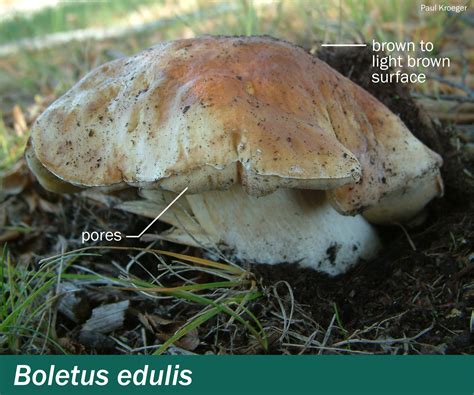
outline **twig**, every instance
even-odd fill
[[[474,97],[465,96],[449,94],[443,94],[437,95],[427,94],[416,92],[411,92],[411,96],[414,98],[426,98],[434,100],[438,100],[455,101],[462,103],[474,103]]]
[[[410,245],[413,250],[413,251],[417,251],[416,247],[410,236],[405,228],[402,224],[398,223],[395,224],[397,225],[401,228],[405,235]]]
[[[474,98],[474,91],[464,84],[454,81],[450,80],[438,75],[427,73],[425,73],[426,77],[433,80],[437,81],[441,83],[461,90],[467,93],[469,97]]]
[[[384,344],[391,344],[397,343],[406,344],[412,342],[424,335],[433,329],[435,323],[433,323],[427,328],[426,328],[414,336],[407,338],[385,339],[381,340],[359,339],[350,339],[339,342],[332,345],[334,347],[340,347],[353,344],[377,344],[381,345]]]
[[[334,325],[334,323],[336,319],[336,314],[334,314],[326,332],[322,343],[321,344],[321,348],[318,353],[318,354],[322,354],[323,350],[324,352],[324,347],[325,347],[331,335],[332,329]]]

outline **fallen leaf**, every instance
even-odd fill
[[[152,314],[144,313],[146,314],[139,314],[138,317],[140,321],[148,331],[152,333],[161,341],[166,341],[172,337],[185,323],[182,321],[174,321]],[[195,350],[200,344],[198,331],[195,327],[177,341],[176,340],[175,345],[186,350],[191,351]]]
[[[85,349],[84,345],[81,344],[68,337],[62,337],[58,339],[58,341],[59,345],[66,351],[71,354],[75,355],[79,355],[85,353]]]
[[[27,131],[28,127],[22,110],[20,106],[16,105],[15,104],[12,110],[12,114],[14,127],[16,134],[20,137],[24,136]]]
[[[455,308],[454,307],[446,317],[447,318],[458,318],[462,316],[462,312],[459,310]]]
[[[31,214],[35,212],[38,206],[38,204],[39,196],[35,193],[37,192],[31,191],[33,192],[25,194],[22,196],[26,203],[27,203],[29,212]]]
[[[2,200],[7,196],[12,195],[16,195],[22,192],[31,181],[30,174],[25,161],[22,159],[16,163],[13,168],[3,173],[0,173],[0,196]]]
[[[54,204],[41,198],[38,198],[38,204],[41,210],[48,213],[58,215],[61,213],[61,209],[60,205]]]
[[[0,234],[0,243],[1,243],[14,240],[21,236],[21,233],[16,230],[6,230],[6,231]]]

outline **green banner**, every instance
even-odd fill
[[[424,356],[420,357],[406,356],[386,357],[310,356],[215,356],[170,357],[118,356],[77,356],[73,357],[57,356],[2,356],[0,360],[0,394],[56,394],[73,393],[128,394],[134,392],[140,393],[185,394],[409,394],[423,394],[470,395],[474,393],[474,356]]]

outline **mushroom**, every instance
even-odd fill
[[[208,247],[214,245],[241,261],[270,264],[292,262],[333,275],[343,273],[360,259],[372,259],[381,246],[375,228],[369,223],[388,224],[408,220],[420,212],[431,199],[442,194],[441,158],[415,138],[399,118],[367,92],[298,46],[269,37],[210,37],[164,42],[131,57],[116,60],[94,69],[47,109],[35,122],[26,155],[31,168],[46,189],[66,192],[87,188],[97,188],[106,191],[137,187],[143,199],[122,203],[121,208],[154,218],[178,193],[188,186],[186,197],[160,218],[175,227],[162,238],[181,243]]]

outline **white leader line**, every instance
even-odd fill
[[[326,47],[365,47],[368,45],[366,44],[321,44],[321,46]]]
[[[139,238],[157,221],[173,204],[188,190],[187,186],[170,204],[159,214],[158,215],[139,235],[125,235],[126,238]]]

